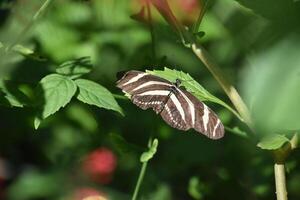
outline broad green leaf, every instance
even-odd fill
[[[269,150],[275,150],[281,147],[287,142],[289,142],[289,139],[283,135],[275,134],[271,134],[273,135],[269,135],[263,138],[262,139],[262,140],[256,145],[262,149]]]
[[[293,2],[293,0],[277,0],[276,3],[276,7],[271,5],[275,2],[272,0],[235,0],[238,2],[242,5],[256,13],[262,16],[272,20],[282,20],[282,17],[289,17],[293,15],[297,14],[296,8],[297,10],[296,2]]]
[[[300,125],[299,121],[300,117],[300,67],[300,57],[299,55],[300,37],[286,37],[286,39],[278,44],[271,47],[256,55],[252,56],[250,64],[245,68],[243,80],[243,90],[245,99],[251,108],[253,120],[259,132],[271,133],[288,130],[300,130]]]
[[[80,58],[65,62],[56,68],[56,72],[59,74],[63,75],[68,76],[73,79],[81,76],[88,73],[92,70],[93,66],[91,63],[91,61],[90,57],[82,57]]]
[[[28,104],[29,102],[29,100],[27,96],[20,90],[19,91],[18,85],[14,84],[12,81],[8,81],[0,80],[0,103],[1,105],[19,107],[23,107],[23,106]]]
[[[149,150],[145,152],[141,155],[140,160],[142,162],[148,162],[155,154],[157,150],[158,144],[158,140],[156,139],[154,139],[150,147],[149,146]]]
[[[122,109],[121,108],[116,101],[113,96],[111,92],[99,84],[89,80],[81,79],[77,79],[79,80],[75,80],[75,82],[79,88],[79,93],[77,97],[78,99],[79,100],[83,102],[88,104],[97,106],[98,107],[112,110],[116,111],[123,115]]]
[[[227,104],[221,100],[210,93],[205,89],[187,73],[181,72],[183,71],[178,71],[174,69],[173,70],[165,67],[164,70],[152,70],[154,71],[147,70],[146,72],[163,78],[168,80],[172,82],[176,82],[176,79],[180,79],[182,83],[180,84],[186,88],[186,90],[190,92],[201,101],[208,101],[219,104],[226,108],[234,114],[240,119],[242,119],[241,118],[237,112]]]
[[[55,74],[50,74],[52,75],[48,75],[41,80],[37,89],[37,98],[39,110],[39,112],[35,120],[35,128],[37,129],[41,121],[42,120],[53,114],[58,111],[61,107],[63,107],[68,103],[69,103],[71,99],[74,95],[77,89],[76,85],[72,80],[67,77],[61,75]]]

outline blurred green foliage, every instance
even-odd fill
[[[32,17],[45,1],[38,0],[0,1],[0,79],[0,158],[6,161],[10,172],[5,179],[0,175],[0,198],[16,200],[35,199],[69,199],[78,188],[95,188],[113,199],[129,199],[132,194],[141,164],[139,160],[141,153],[147,150],[147,141],[150,134],[159,139],[159,146],[155,155],[148,164],[147,172],[140,191],[140,199],[162,200],[203,199],[275,199],[272,159],[270,153],[257,147],[258,138],[274,133],[285,134],[285,138],[291,138],[287,132],[299,130],[299,83],[300,21],[300,1],[290,0],[271,1],[267,0],[215,0],[210,2],[205,16],[199,29],[206,33],[200,40],[221,67],[224,75],[230,79],[242,94],[251,110],[258,134],[254,136],[245,135],[251,131],[227,109],[216,104],[209,104],[219,115],[227,129],[224,140],[212,141],[192,131],[184,132],[178,131],[168,126],[151,111],[143,111],[134,106],[129,100],[120,98],[114,103],[116,112],[123,110],[125,117],[106,109],[99,97],[103,97],[102,91],[109,96],[110,100],[103,103],[112,103],[121,93],[115,86],[117,72],[124,70],[162,70],[165,66],[188,73],[208,91],[226,104],[231,105],[220,87],[203,65],[189,49],[184,48],[177,36],[161,17],[155,18],[154,29],[154,50],[149,27],[130,18],[140,7],[128,0],[54,0],[38,20],[31,22]],[[118,164],[112,182],[106,185],[98,183],[86,176],[82,166],[85,157],[94,150],[103,146],[109,148],[118,157]],[[54,74],[73,83],[78,83],[69,95],[67,90],[55,87],[49,98],[41,100],[49,102],[50,109],[38,130],[33,129],[34,120],[40,110],[35,106],[36,92],[40,81]],[[290,199],[300,199],[300,190],[299,150],[295,150],[288,161],[288,190]],[[77,87],[84,88],[95,96],[80,97],[80,91]],[[33,23],[26,33],[22,32],[29,23]],[[66,97],[65,102],[58,102],[62,97]],[[59,111],[52,115],[52,109]],[[90,61],[81,63],[88,57]],[[20,46],[9,47],[15,43]]]

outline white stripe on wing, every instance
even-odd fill
[[[176,88],[184,98],[186,101],[188,103],[191,115],[192,125],[192,127],[194,127],[195,121],[195,108],[193,103],[180,89]]]
[[[209,114],[210,112],[208,108],[205,104],[203,104],[204,108],[204,113],[202,117],[203,121],[203,123],[205,131],[207,131],[207,128],[209,120]]]
[[[221,119],[218,119],[213,131],[213,135],[211,136],[215,137],[217,128],[219,125],[221,121],[219,120]]]
[[[173,92],[170,97],[170,98],[173,102],[180,114],[182,119],[185,121],[183,122],[186,122],[185,117],[185,113],[182,106],[181,105],[181,104],[178,99]]]
[[[179,112],[181,116],[181,117],[186,123],[185,118],[185,114],[180,102],[179,101],[175,95],[174,93],[171,93],[170,98],[174,104],[176,108]],[[140,96],[155,95],[164,96],[168,96],[170,93],[170,91],[168,90],[154,90],[150,91],[147,91],[136,95]]]
[[[141,96],[152,95],[167,96],[171,93],[170,92],[169,90],[154,90],[150,91],[147,91],[136,95]]]
[[[152,85],[158,85],[171,86],[169,87],[173,86],[170,84],[158,81],[148,81],[150,82],[146,82],[133,89],[132,91],[135,91],[140,89],[144,87],[146,87]]]
[[[149,74],[146,73],[141,73],[137,75],[130,79],[126,82],[121,85],[124,86],[137,81],[141,78]]]

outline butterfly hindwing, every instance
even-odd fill
[[[163,111],[162,109],[161,115],[164,120],[168,124],[172,127],[181,130],[187,130],[191,127],[187,124],[185,119],[183,118],[182,113],[177,107],[175,103],[174,104],[174,99],[176,98],[174,94],[171,94],[171,95],[168,100],[164,106]],[[176,103],[176,100],[175,101]]]

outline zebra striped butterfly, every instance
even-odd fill
[[[192,128],[208,137],[212,139],[218,139],[224,136],[224,127],[222,123],[215,113],[208,107],[194,96],[190,92],[186,91],[184,87],[180,86],[181,82],[178,78],[175,83],[173,83],[160,77],[144,72],[132,70],[125,73],[121,79],[117,81],[117,87],[121,89],[125,93],[130,96],[132,102],[144,110],[151,108],[164,119],[164,121],[172,127],[177,129],[186,131]]]

